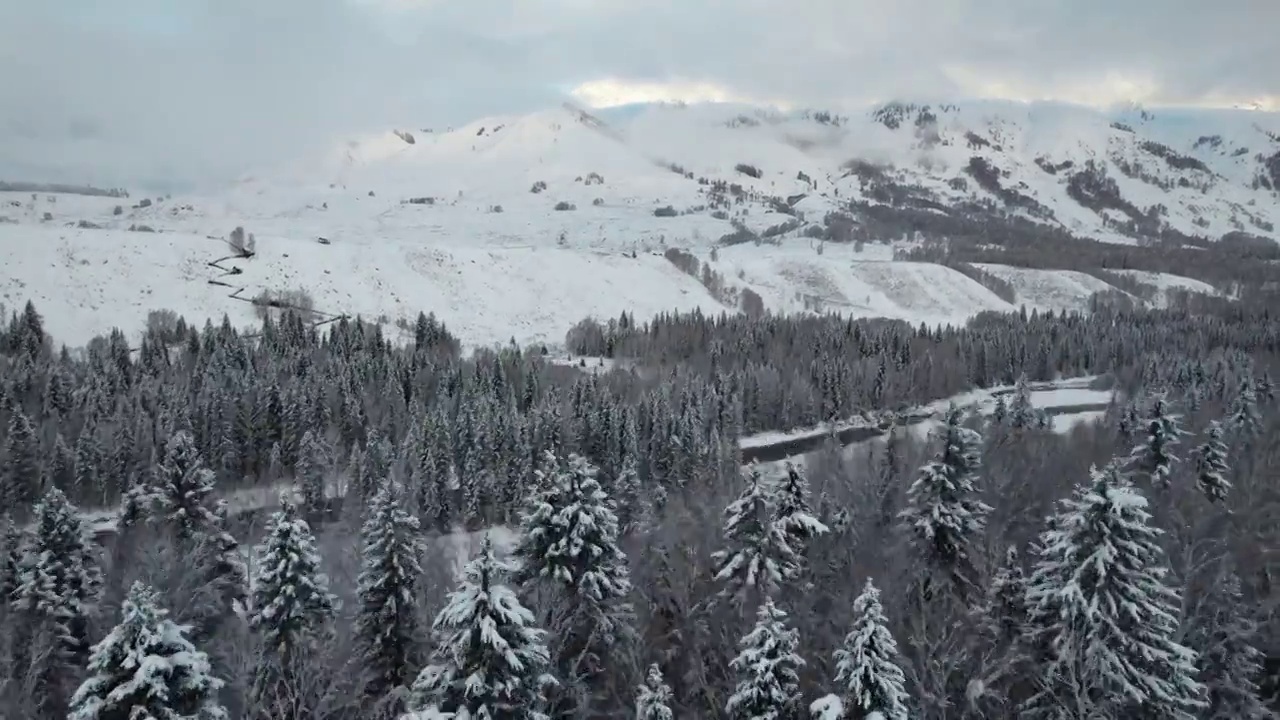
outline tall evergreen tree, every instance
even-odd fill
[[[191,433],[185,430],[178,430],[166,442],[163,462],[156,468],[154,481],[158,506],[155,510],[159,518],[173,529],[180,540],[191,540],[214,524],[212,495],[215,491],[216,475],[204,463]]]
[[[1037,411],[1032,402],[1030,386],[1025,374],[1020,376],[1015,386],[1013,402],[1009,405],[1007,425],[1016,430],[1027,429],[1037,426]]]
[[[644,684],[640,685],[637,696],[635,716],[637,720],[674,720],[674,715],[671,709],[672,695],[671,689],[664,680],[660,667],[655,663],[649,667]]]
[[[815,517],[809,504],[809,481],[793,463],[787,462],[786,467],[787,475],[776,490],[775,523],[787,538],[791,547],[799,554],[804,553],[813,538],[828,533],[830,529]]]
[[[941,435],[942,447],[933,461],[925,465],[907,492],[907,507],[899,514],[917,554],[931,573],[937,573],[952,582],[962,594],[967,592],[976,581],[971,545],[984,530],[990,507],[977,498],[975,481],[980,462],[979,450],[982,441],[978,433],[962,426],[963,412],[953,404],[947,411]]]
[[[869,578],[864,588],[855,600],[853,608],[855,618],[853,628],[846,636],[842,646],[835,651],[836,681],[841,686],[840,699],[845,712],[857,713],[856,717],[863,717],[874,712],[880,712],[886,720],[906,720],[908,712],[905,676],[897,662],[898,650],[882,608],[879,590]]]
[[[88,666],[89,674],[72,698],[68,720],[225,720],[227,712],[217,701],[217,693],[224,683],[214,677],[207,657],[185,638],[186,628],[168,620],[166,611],[159,607],[157,593],[140,583],[134,583],[124,603],[121,621],[92,651]]]
[[[0,499],[7,510],[24,518],[40,493],[42,468],[40,462],[39,443],[29,418],[16,405],[11,408],[7,435],[4,441],[2,458],[3,466],[0,470]]]
[[[731,720],[788,720],[799,717],[802,705],[799,684],[799,670],[806,664],[798,654],[798,632],[785,625],[786,614],[767,598],[758,609],[756,626],[741,640],[739,653],[729,665],[737,678],[735,690],[727,702],[726,710]]]
[[[325,476],[330,464],[328,450],[312,431],[308,430],[304,433],[300,442],[295,473],[295,482],[297,486],[302,510],[305,516],[313,519],[318,518],[326,506],[325,489]]]
[[[423,662],[422,640],[418,619],[418,592],[422,574],[420,559],[424,551],[418,519],[402,506],[401,495],[393,484],[387,481],[375,495],[362,530],[362,569],[358,578],[359,609],[356,619],[356,631],[365,675],[363,689],[365,697],[375,702],[383,700],[396,688],[409,686]]]
[[[1200,652],[1199,679],[1207,689],[1208,707],[1198,716],[1203,720],[1274,720],[1277,716],[1261,699],[1258,681],[1262,674],[1264,655],[1257,649],[1258,627],[1252,616],[1257,612],[1243,601],[1239,579],[1233,573],[1218,584],[1214,599],[1212,617],[1204,619],[1196,627],[1194,643]]]
[[[634,613],[628,599],[632,587],[626,558],[618,544],[618,525],[613,503],[599,486],[596,468],[583,457],[571,453],[563,470],[549,457],[550,477],[522,519],[520,539],[513,553],[520,564],[512,580],[526,592],[544,591],[550,596],[548,618],[552,623],[554,663],[566,691],[557,695],[556,714],[574,712],[579,717],[620,712],[632,687],[607,687],[604,681],[616,677],[635,649]],[[611,673],[605,666],[614,665]]]
[[[1144,425],[1146,433],[1144,442],[1134,448],[1130,458],[1133,469],[1146,475],[1154,486],[1167,487],[1170,482],[1173,466],[1179,459],[1172,451],[1179,444],[1181,436],[1186,433],[1181,427],[1181,415],[1172,413],[1169,403],[1162,393],[1153,398],[1149,415],[1145,418]]]
[[[1195,679],[1195,653],[1177,642],[1180,594],[1167,586],[1158,529],[1151,526],[1145,499],[1137,492],[1115,461],[1102,470],[1092,470],[1091,482],[1078,488],[1073,497],[1062,501],[1060,510],[1040,539],[1037,563],[1027,583],[1031,648],[1048,656],[1037,658],[1045,679],[1043,688],[1026,703],[1025,716],[1059,718],[1065,706],[1075,713],[1094,712],[1109,717],[1143,717],[1194,720],[1204,704],[1200,697],[1204,688]]]
[[[13,608],[21,617],[13,643],[15,669],[27,668],[36,698],[40,717],[56,717],[63,713],[89,649],[88,631],[101,587],[101,578],[96,556],[88,544],[78,510],[68,502],[63,491],[50,487],[35,508],[34,527],[19,564],[17,586],[13,592]]]
[[[1222,502],[1231,488],[1231,482],[1225,478],[1230,469],[1227,460],[1228,453],[1222,426],[1219,421],[1211,421],[1206,440],[1196,451],[1197,468],[1196,483],[1199,490],[1212,502]]]
[[[1257,406],[1257,393],[1252,375],[1246,372],[1241,379],[1238,390],[1230,406],[1228,423],[1233,433],[1243,438],[1251,438],[1257,435],[1261,429],[1261,416]]]
[[[189,559],[196,570],[199,588],[197,601],[183,613],[192,625],[189,633],[194,641],[203,642],[214,637],[224,622],[247,609],[249,598],[249,585],[248,570],[241,551],[240,543],[228,529],[227,506],[225,501],[219,500],[214,505],[210,521],[199,536]]]
[[[265,539],[255,550],[252,608],[250,616],[250,625],[260,637],[269,659],[286,668],[298,653],[307,651],[325,638],[334,615],[334,597],[329,591],[327,577],[320,571],[320,557],[309,525],[301,516],[289,492],[281,492],[280,509],[273,514],[267,523]]]
[[[747,605],[773,596],[782,582],[796,577],[801,569],[801,560],[784,529],[774,522],[774,493],[762,476],[758,468],[752,467],[745,474],[746,484],[738,498],[725,508],[724,538],[728,547],[712,554],[717,580],[724,583],[720,597],[733,598]]]
[[[411,705],[416,711],[434,710],[480,720],[544,720],[542,690],[554,682],[546,672],[551,659],[545,643],[546,631],[536,628],[533,614],[521,604],[514,592],[501,581],[512,568],[496,558],[491,540],[486,533],[478,556],[467,564],[460,586],[449,595],[447,605],[437,616],[433,626],[437,645],[430,664],[422,670],[413,684]]]

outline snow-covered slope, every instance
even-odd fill
[[[820,310],[930,322],[958,322],[978,312],[1012,307],[960,273],[934,264],[894,262],[887,241],[900,241],[924,220],[952,215],[1019,218],[1116,243],[1167,230],[1213,238],[1237,230],[1274,238],[1280,217],[1280,118],[1259,112],[1095,111],[1058,105],[978,102],[929,106],[891,104],[849,117],[810,112],[782,113],[734,105],[651,105],[591,113],[567,106],[515,117],[481,119],[461,128],[378,132],[287,168],[266,169],[222,191],[181,197],[122,198],[0,192],[0,301],[12,305],[34,298],[60,339],[77,343],[116,324],[136,332],[148,309],[170,308],[196,320],[229,313],[238,324],[253,321],[253,306],[227,296],[303,287],[322,311],[396,320],[434,310],[468,342],[557,341],[584,316],[648,315],[669,309],[737,310],[748,289],[774,311]],[[1007,270],[1022,303],[1045,308],[1083,308],[1090,293],[1110,286],[1083,273]],[[206,264],[227,252],[222,238],[239,225],[257,237],[258,256],[214,268]],[[662,254],[672,248],[684,248],[698,260],[698,278],[682,272]],[[833,236],[873,241],[865,247],[822,241]],[[725,291],[707,289],[702,270],[714,271]],[[226,266],[243,274],[224,278]]]
[[[305,289],[313,298],[315,310],[382,320],[393,334],[402,321],[412,321],[419,311],[434,311],[464,342],[488,345],[513,338],[520,342],[561,343],[569,327],[586,316],[615,317],[624,310],[645,317],[667,310],[722,309],[702,285],[659,256],[578,251],[555,248],[494,248],[410,244],[389,240],[323,245],[307,238],[258,237],[256,257],[220,263],[242,271],[232,276],[206,263],[228,254],[222,241],[185,233],[158,233],[0,225],[0,244],[6,260],[0,268],[0,302],[15,308],[30,298],[45,316],[47,329],[61,342],[78,345],[117,326],[135,333],[143,328],[148,311],[168,308],[196,322],[228,315],[236,327],[256,323],[255,307],[246,300],[265,290]]]

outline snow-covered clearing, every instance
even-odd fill
[[[981,263],[976,266],[1010,283],[1016,292],[1016,305],[1026,305],[1028,310],[1076,311],[1087,312],[1089,297],[1098,292],[1118,290],[1107,283],[1086,273],[1067,270],[1047,270]]]
[[[0,246],[6,259],[0,271],[0,302],[18,308],[29,298],[46,318],[46,328],[60,342],[77,345],[117,327],[140,333],[149,310],[170,309],[192,321],[218,320],[225,312],[237,327],[256,324],[255,307],[245,301],[264,290],[304,289],[313,297],[315,309],[331,315],[358,315],[385,323],[394,338],[400,324],[409,327],[419,311],[434,312],[467,344],[489,345],[514,339],[520,343],[562,343],[568,329],[585,317],[612,318],[626,310],[644,319],[663,311],[702,309],[710,313],[724,309],[703,286],[660,256],[589,252],[558,248],[482,248],[413,244],[385,240],[323,245],[311,239],[259,236],[255,258],[221,262],[223,268],[239,267],[241,274],[228,274],[206,263],[229,254],[225,243],[196,235],[0,225]],[[241,287],[240,300],[229,297]]]
[[[1158,294],[1155,300],[1157,305],[1163,306],[1167,305],[1170,293],[1176,291],[1181,291],[1204,294],[1214,296],[1222,294],[1215,288],[1206,282],[1173,274],[1136,270],[1112,270],[1114,273],[1130,277],[1142,283],[1153,286],[1157,289]]]

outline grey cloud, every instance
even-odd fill
[[[187,11],[178,21],[105,24],[56,11],[61,4],[0,0],[0,175],[37,172],[50,178],[125,183],[162,178],[185,181],[221,180],[333,146],[336,140],[364,130],[456,124],[481,114],[522,111],[557,101],[557,87],[604,78],[643,81],[682,80],[720,84],[743,96],[821,105],[904,97],[954,97],[976,92],[965,77],[1048,97],[1085,93],[1109,74],[1152,84],[1149,102],[1194,103],[1209,98],[1280,96],[1279,5],[1269,0],[937,0],[274,0],[198,0],[190,4],[154,3],[151,13]],[[141,0],[98,0],[96,18],[130,7],[142,19]]]

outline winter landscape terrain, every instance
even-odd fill
[[[1095,111],[1064,105],[973,102],[960,105],[887,104],[851,118],[819,112],[781,112],[734,105],[645,105],[592,113],[570,105],[517,117],[481,119],[460,128],[412,128],[353,140],[327,155],[247,177],[224,192],[207,196],[107,197],[28,191],[0,193],[0,299],[14,306],[35,298],[54,337],[76,345],[117,325],[137,336],[149,310],[169,308],[190,319],[229,317],[237,328],[254,321],[250,297],[304,288],[319,312],[381,321],[391,332],[421,310],[436,313],[468,344],[562,343],[566,331],[582,317],[612,318],[625,311],[643,320],[665,310],[737,311],[748,296],[773,312],[821,311],[931,323],[958,323],[988,309],[1084,309],[1093,293],[1117,288],[1077,268],[977,265],[1013,288],[1003,296],[951,266],[893,258],[921,242],[1029,223],[1058,243],[1062,234],[1120,244],[1215,242],[1225,235],[1275,240],[1280,182],[1280,116],[1246,111]],[[1229,285],[1110,263],[1162,302],[1168,287],[1203,293],[1230,292]],[[230,254],[224,240],[237,225],[255,236],[254,256],[209,264]]]
[[[850,115],[726,104],[638,104],[591,111],[573,104],[451,127],[403,127],[352,139],[322,155],[257,170],[231,186],[176,195],[0,180],[0,719],[64,720],[522,720],[1127,718],[1263,720],[1280,708],[1280,494],[1280,420],[1273,379],[1280,366],[1280,115],[1264,112],[974,101],[880,104]]]

